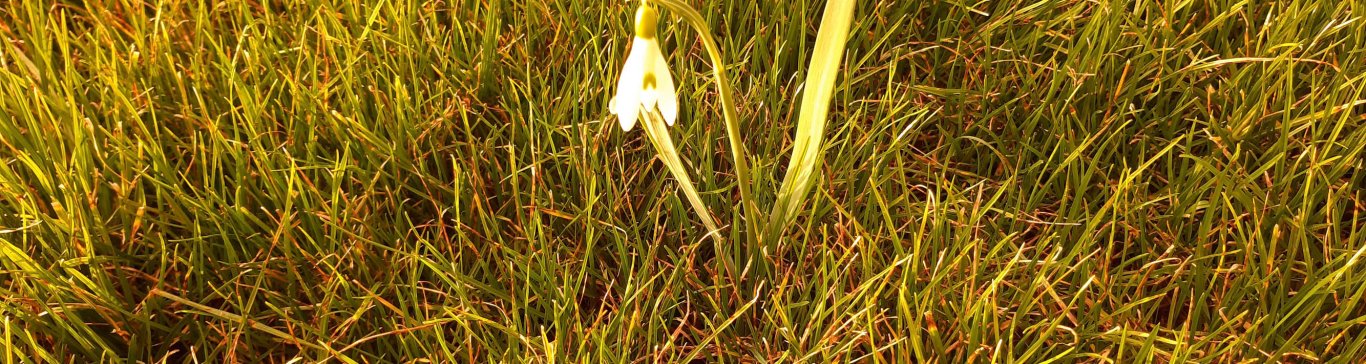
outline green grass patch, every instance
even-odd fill
[[[681,97],[678,123],[666,130],[725,239],[713,239],[643,132],[622,133],[607,106],[630,41],[634,3],[621,1],[251,1],[51,0],[7,2],[0,11],[0,362],[616,362],[1125,363],[1360,362],[1366,354],[1366,7],[1359,1],[1135,0],[859,1],[853,13],[807,195],[773,239],[752,245],[738,183],[752,183],[755,205],[766,214],[775,206],[800,134],[797,125],[825,2],[690,1],[714,34],[732,89],[751,181],[738,181],[710,57],[698,35],[674,14],[662,10],[659,35]]]

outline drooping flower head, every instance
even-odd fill
[[[659,111],[668,125],[673,125],[677,117],[677,97],[673,81],[657,39],[656,27],[659,13],[643,0],[635,13],[635,33],[629,54],[626,60],[617,84],[617,92],[611,103],[610,109],[618,118],[623,130],[628,131],[632,129],[641,113]]]

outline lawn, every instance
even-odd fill
[[[699,32],[673,12],[661,9],[658,38],[678,91],[678,122],[667,129],[691,183],[678,180],[640,126],[624,132],[608,107],[632,40],[635,2],[546,0],[358,1],[37,0],[4,2],[0,12],[0,362],[345,362],[499,362],[1236,363],[1240,362],[1361,363],[1366,354],[1366,4],[1358,0],[857,0],[834,82],[811,190],[780,230],[756,231],[777,204],[792,154],[825,1],[688,0],[714,35],[732,93],[748,173],[738,173],[711,59]],[[702,212],[713,216],[720,234],[709,234]],[[696,189],[702,211],[684,192]]]

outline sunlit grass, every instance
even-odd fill
[[[468,0],[451,2],[294,2],[16,1],[0,7],[0,343],[0,361],[303,362],[683,362],[690,358],[714,362],[1359,362],[1366,354],[1366,164],[1366,8],[1353,1],[863,1],[855,7],[810,195],[777,241],[751,245],[711,60],[700,37],[672,13],[661,16],[660,36],[681,97],[679,122],[668,129],[701,198],[728,239],[713,241],[643,132],[623,133],[606,107],[630,40],[634,2]],[[757,207],[774,207],[788,166],[824,2],[689,1],[714,34],[729,80]]]

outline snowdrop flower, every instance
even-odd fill
[[[677,117],[677,97],[674,84],[657,39],[656,26],[658,16],[656,11],[643,0],[635,15],[635,35],[617,85],[617,92],[611,103],[610,109],[618,117],[621,127],[626,131],[631,130],[642,112],[653,112],[657,107],[668,125],[673,125]]]

